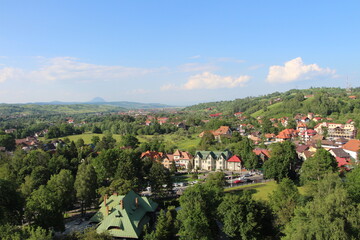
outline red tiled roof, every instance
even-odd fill
[[[217,113],[215,114],[211,114],[208,116],[213,117],[218,117],[222,115],[222,113]]]
[[[229,159],[226,161],[231,162],[242,162],[240,158],[241,157],[239,157],[236,155],[233,156]]]
[[[336,157],[337,163],[338,163],[338,167],[341,167],[345,165],[351,165],[351,164],[348,160],[347,158]]]

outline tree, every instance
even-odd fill
[[[293,181],[285,177],[277,186],[277,187],[269,197],[270,201],[269,202],[272,209],[276,216],[276,222],[278,226],[283,226],[289,222],[293,216],[295,207],[298,205],[300,199],[300,195],[298,190],[296,186]]]
[[[99,183],[107,179],[111,179],[114,178],[116,171],[118,165],[120,160],[121,150],[115,149],[107,149],[109,150],[104,150],[95,158],[94,158],[92,162],[95,167]]]
[[[96,135],[92,137],[91,140],[92,143],[95,147],[96,145],[100,140],[99,136],[96,136]]]
[[[46,186],[42,185],[36,190],[32,193],[26,204],[25,214],[29,222],[33,222],[35,225],[40,226],[46,229],[53,227],[57,230],[64,230],[63,215],[60,207],[60,203],[57,198],[56,194],[47,188]]]
[[[63,169],[64,170],[61,170],[59,174],[53,175],[47,183],[47,188],[54,192],[59,202],[60,209],[64,212],[71,207],[75,199],[74,181],[74,177],[73,177],[71,172],[72,171]]]
[[[0,239],[5,240],[51,240],[53,239],[50,231],[48,231],[40,227],[38,227],[26,226],[21,228],[17,226],[6,224],[4,225],[0,225]]]
[[[203,135],[199,144],[199,148],[202,150],[207,150],[213,143],[214,145],[215,138],[213,134],[209,131],[205,131]]]
[[[157,217],[156,228],[154,232],[149,233],[144,236],[144,240],[170,240],[174,239],[174,220],[170,210],[168,210],[165,214],[165,210],[161,210],[159,216]]]
[[[267,212],[265,208],[259,203],[252,199],[250,192],[246,191],[241,194],[237,195],[233,194],[227,194],[221,203],[218,208],[218,213],[223,224],[223,232],[231,238],[234,239],[262,239],[267,235],[266,230],[266,224],[269,222],[267,218]]]
[[[210,208],[203,186],[199,184],[195,185],[195,186],[187,188],[184,193],[179,199],[180,203],[181,209],[178,213],[177,218],[180,223],[179,235],[181,239],[188,240],[186,239],[198,240],[215,239],[212,228],[214,227],[210,212]]]
[[[173,174],[177,172],[177,168],[175,162],[176,161],[172,161],[170,167],[170,172]]]
[[[120,144],[125,147],[130,147],[134,149],[138,147],[139,143],[138,139],[134,136],[130,134],[127,134],[123,136],[122,137]]]
[[[79,138],[76,142],[75,144],[77,149],[79,149],[85,145],[85,143],[83,139],[81,138]]]
[[[148,178],[149,176],[149,182],[151,187],[151,191],[156,194],[161,195],[165,195],[168,191],[172,189],[172,183],[170,171],[167,169],[161,164],[157,162],[155,162],[154,164],[153,162]]]
[[[6,180],[0,179],[0,225],[5,223],[18,224],[21,222],[22,213],[23,205],[23,200],[20,195],[16,190],[16,186],[15,184],[11,182]]]
[[[16,147],[15,138],[12,134],[7,134],[0,132],[0,147],[6,147],[4,148],[8,151],[13,151],[15,148]]]
[[[284,239],[359,239],[360,235],[360,222],[359,220],[360,208],[352,202],[343,186],[340,178],[334,174],[330,175],[328,174],[316,184],[317,189],[314,193],[314,197],[312,201],[308,202],[305,206],[296,208],[294,217],[291,220],[285,227],[284,233],[285,235]]]
[[[81,209],[83,215],[84,212],[84,207],[86,208],[85,209],[93,203],[96,197],[97,180],[96,173],[92,165],[88,164],[84,161],[79,167],[75,182],[74,187],[76,191],[76,196],[79,201],[80,199],[81,205]]]
[[[346,175],[345,185],[348,192],[350,198],[355,202],[360,203],[360,167],[357,167],[348,173]]]
[[[223,189],[225,185],[225,173],[221,172],[213,172],[209,174],[206,179],[206,184],[210,186],[215,186],[220,189]]]
[[[336,159],[326,150],[322,148],[321,148],[316,151],[316,152],[313,157],[310,158],[305,161],[302,166],[301,171],[300,178],[303,184],[310,181],[319,180],[323,178],[326,174],[336,172],[338,169]]]
[[[295,168],[298,161],[298,156],[295,150],[295,147],[293,143],[286,141],[285,142],[272,144],[271,152],[271,156],[268,161],[264,162],[264,176],[267,178],[274,178],[278,183],[284,178],[295,178]]]

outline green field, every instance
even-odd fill
[[[188,150],[194,147],[196,148],[198,145],[201,139],[196,136],[199,134],[194,134],[188,137],[186,136],[180,136],[177,134],[167,134],[165,135],[140,135],[136,136],[140,142],[144,142],[149,141],[153,138],[158,138],[158,139],[163,141],[167,144],[171,145],[175,145],[178,149],[183,150]],[[61,137],[60,139],[69,138],[71,142],[72,141],[76,142],[77,140],[81,138],[84,140],[85,144],[90,144],[93,136],[99,136],[100,140],[104,135],[105,134],[86,133],[82,133],[84,134],[76,135],[70,135],[65,137]],[[118,142],[121,140],[121,135],[113,134],[113,138]],[[42,138],[38,138],[43,141],[46,139]]]
[[[274,181],[268,181],[270,182],[263,183],[259,183],[248,185],[239,186],[225,189],[225,192],[234,192],[244,190],[249,190],[254,191],[254,192],[253,196],[255,200],[261,200],[268,201],[269,199],[269,195],[276,189],[277,185],[278,184]],[[299,192],[301,195],[305,195],[307,190],[303,187],[298,187]]]
[[[242,190],[250,190],[254,191],[253,197],[257,200],[263,200],[267,201],[268,199],[269,194],[273,192],[277,185],[275,181],[269,181],[271,182],[262,183],[258,183],[254,184],[246,185],[230,188],[225,189],[225,192],[228,192]]]
[[[165,135],[142,135],[136,136],[139,140],[140,142],[144,142],[149,141],[153,138],[155,137],[161,140],[170,145],[175,145],[178,149],[183,150],[188,150],[193,147],[197,147],[201,139],[198,136],[198,134],[194,134],[188,137],[184,136],[180,136],[177,134],[167,134]]]

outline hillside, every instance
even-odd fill
[[[26,104],[0,104],[0,115],[24,115],[55,114],[66,113],[64,114],[85,113],[108,112],[114,112],[125,111],[126,109],[116,106],[107,105],[83,104],[61,105],[56,104],[54,105],[48,105]]]
[[[232,114],[236,112],[244,112],[245,115],[254,117],[277,118],[286,116],[291,117],[298,113],[306,113],[310,112],[323,117],[330,117],[342,121],[349,118],[358,118],[360,111],[360,88],[355,88],[348,92],[346,89],[336,88],[313,88],[300,90],[295,89],[282,93],[277,92],[263,96],[253,97],[249,97],[241,99],[237,99],[232,101],[226,101],[203,103],[185,108],[188,111],[202,111],[211,113],[220,112],[224,114]],[[356,99],[349,98],[356,95]]]

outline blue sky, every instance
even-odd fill
[[[359,1],[196,1],[119,1],[65,1],[16,1],[0,1],[0,102],[11,103],[46,101],[88,101],[95,97],[101,97],[108,101],[125,101],[154,102],[181,105],[256,96],[289,89],[327,86],[332,87],[346,87],[347,81],[354,87],[358,87],[360,82],[360,28]]]

